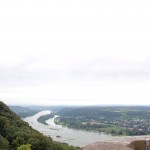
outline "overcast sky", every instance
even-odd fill
[[[143,105],[150,104],[150,1],[148,0],[88,0],[0,0],[0,99],[8,104],[14,104],[53,105],[59,104],[64,105],[93,105],[110,104]]]

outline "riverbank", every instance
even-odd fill
[[[51,136],[53,140],[57,141],[62,142],[68,143],[70,145],[83,147],[91,143],[93,143],[98,141],[105,142],[103,141],[110,142],[115,142],[128,143],[134,140],[135,140],[146,139],[144,140],[150,139],[150,136],[121,136],[123,137],[117,136],[112,136],[109,134],[100,133],[87,131],[72,129],[67,128],[60,125],[56,125],[54,121],[58,116],[56,116],[46,121],[48,125],[44,125],[44,124],[38,122],[37,119],[41,116],[52,113],[50,112],[52,111],[42,111],[33,116],[25,118],[24,121],[28,122],[30,126],[35,129],[44,134],[44,135]]]
[[[97,128],[97,125],[91,124],[91,125],[88,123],[84,124],[86,123],[74,124],[66,124],[65,122],[61,122],[59,118],[59,117],[54,120],[55,124],[60,125],[64,126],[62,127],[67,127],[71,129],[81,130],[93,132],[103,133],[107,134],[111,134],[113,136],[129,136],[125,131],[125,129],[123,128],[119,128],[116,126],[115,125],[103,127],[104,128]]]
[[[56,125],[54,121],[58,116],[55,116],[55,117],[48,120],[45,122],[49,125],[45,125],[43,124],[38,122],[37,119],[41,116],[52,113],[50,112],[52,111],[42,111],[33,116],[25,118],[24,121],[28,122],[30,126],[35,129],[44,134],[44,135],[51,136],[54,141],[64,142],[70,144],[68,145],[78,146],[82,147],[90,143],[96,142],[97,141],[101,141],[110,139],[112,136],[108,134],[99,133],[87,131],[78,130],[74,129],[70,129],[66,127],[64,127],[60,125]]]

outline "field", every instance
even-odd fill
[[[111,106],[113,107],[87,107],[71,108],[67,108],[63,109],[57,113],[60,117],[55,120],[56,123],[64,125],[70,128],[74,128],[79,129],[96,131],[101,132],[109,133],[113,135],[146,135],[150,134],[150,107],[138,106],[127,107],[119,106],[115,107]]]

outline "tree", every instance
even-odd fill
[[[22,145],[17,148],[17,150],[31,150],[30,146],[31,148],[31,145],[29,144],[25,144],[27,145]]]
[[[9,144],[8,140],[4,138],[0,135],[0,149],[7,150],[9,149]]]
[[[123,135],[123,131],[121,129],[119,132],[119,135]]]

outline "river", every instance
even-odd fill
[[[25,118],[24,121],[28,122],[31,127],[32,125],[32,127],[45,135],[52,137],[53,140],[67,143],[70,145],[76,146],[80,146],[82,147],[90,143],[92,143],[98,141],[104,141],[110,139],[112,136],[109,134],[99,133],[90,131],[86,131],[80,130],[72,129],[65,127],[64,127],[60,125],[56,125],[54,122],[54,120],[57,116],[46,121],[48,124],[49,125],[45,125],[43,124],[38,122],[37,120],[40,116],[44,115],[49,114],[52,112],[50,111],[41,111],[33,116]]]

